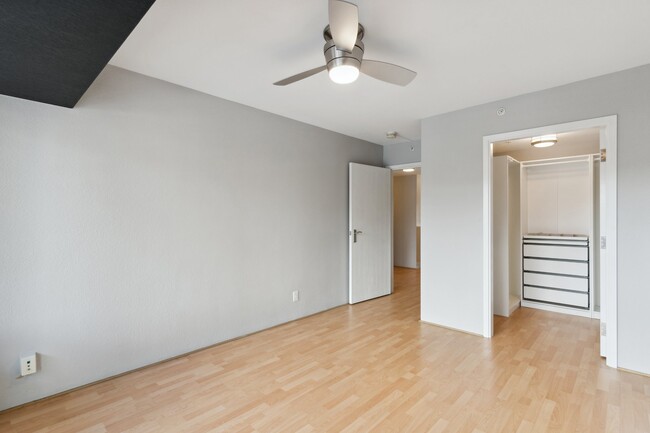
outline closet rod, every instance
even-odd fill
[[[580,162],[589,162],[589,157],[593,156],[595,160],[600,158],[600,154],[591,154],[587,155],[581,155],[578,157],[569,157],[555,158],[543,160],[525,161],[521,163],[522,167],[531,167],[552,165],[563,164],[575,163]]]

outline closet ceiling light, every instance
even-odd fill
[[[548,147],[552,146],[557,143],[557,134],[552,134],[548,135],[534,137],[531,140],[531,146],[539,148]]]
[[[407,168],[402,170],[404,171],[402,172],[413,172],[416,170],[413,168]]]

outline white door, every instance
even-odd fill
[[[350,187],[349,198],[349,300],[351,304],[390,294],[392,290],[392,185],[391,170],[384,168],[350,163],[349,182]]]
[[[616,204],[617,200],[616,143],[616,123],[601,129],[600,143],[601,151],[601,160],[599,165],[600,177],[599,187],[600,191],[600,213],[599,217],[600,239],[595,240],[600,252],[600,323],[601,327],[600,348],[601,356],[605,357],[607,365],[614,368],[618,367],[617,332],[617,274],[616,270],[617,256],[617,236],[616,231],[617,219]]]
[[[599,164],[599,195],[600,205],[598,210],[599,214],[599,238],[593,240],[595,248],[599,248],[599,259],[598,259],[600,274],[597,276],[598,280],[600,300],[600,321],[601,325],[600,334],[600,355],[606,358],[607,354],[606,333],[604,324],[607,323],[607,291],[608,283],[606,237],[607,223],[607,205],[606,201],[607,183],[607,162],[602,160]],[[604,144],[601,138],[601,150]]]

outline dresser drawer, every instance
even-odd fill
[[[526,257],[551,258],[569,260],[575,260],[588,261],[588,248],[580,246],[550,245],[534,244],[523,244],[523,255]]]
[[[587,293],[581,293],[567,292],[555,290],[524,286],[524,290],[523,296],[525,300],[538,301],[577,307],[586,309],[589,308],[589,301]]]
[[[587,277],[589,268],[588,263],[572,262],[567,262],[552,260],[531,259],[527,258],[524,261],[524,271],[533,271],[555,273],[582,276]]]
[[[584,292],[588,292],[589,288],[588,279],[581,277],[574,277],[553,275],[524,272],[524,285],[540,286]]]

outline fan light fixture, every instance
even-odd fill
[[[548,147],[552,146],[556,144],[558,140],[556,134],[550,134],[548,135],[533,137],[531,140],[531,144],[533,147],[540,148]]]
[[[343,64],[332,67],[329,71],[329,76],[331,80],[335,83],[340,84],[348,84],[356,81],[359,76],[359,70],[356,66],[352,65]]]
[[[323,30],[323,37],[325,41],[323,52],[325,61],[322,65],[273,83],[277,86],[285,86],[307,78],[326,70],[328,71],[331,81],[338,84],[347,84],[355,82],[361,73],[381,81],[401,86],[406,86],[416,77],[417,73],[406,68],[389,63],[374,60],[364,59],[364,45],[363,40],[365,32],[363,25],[359,23],[358,6],[347,0],[328,0],[328,24]]]
[[[416,170],[413,168],[407,168],[402,170],[404,171],[402,172],[413,172]]]

